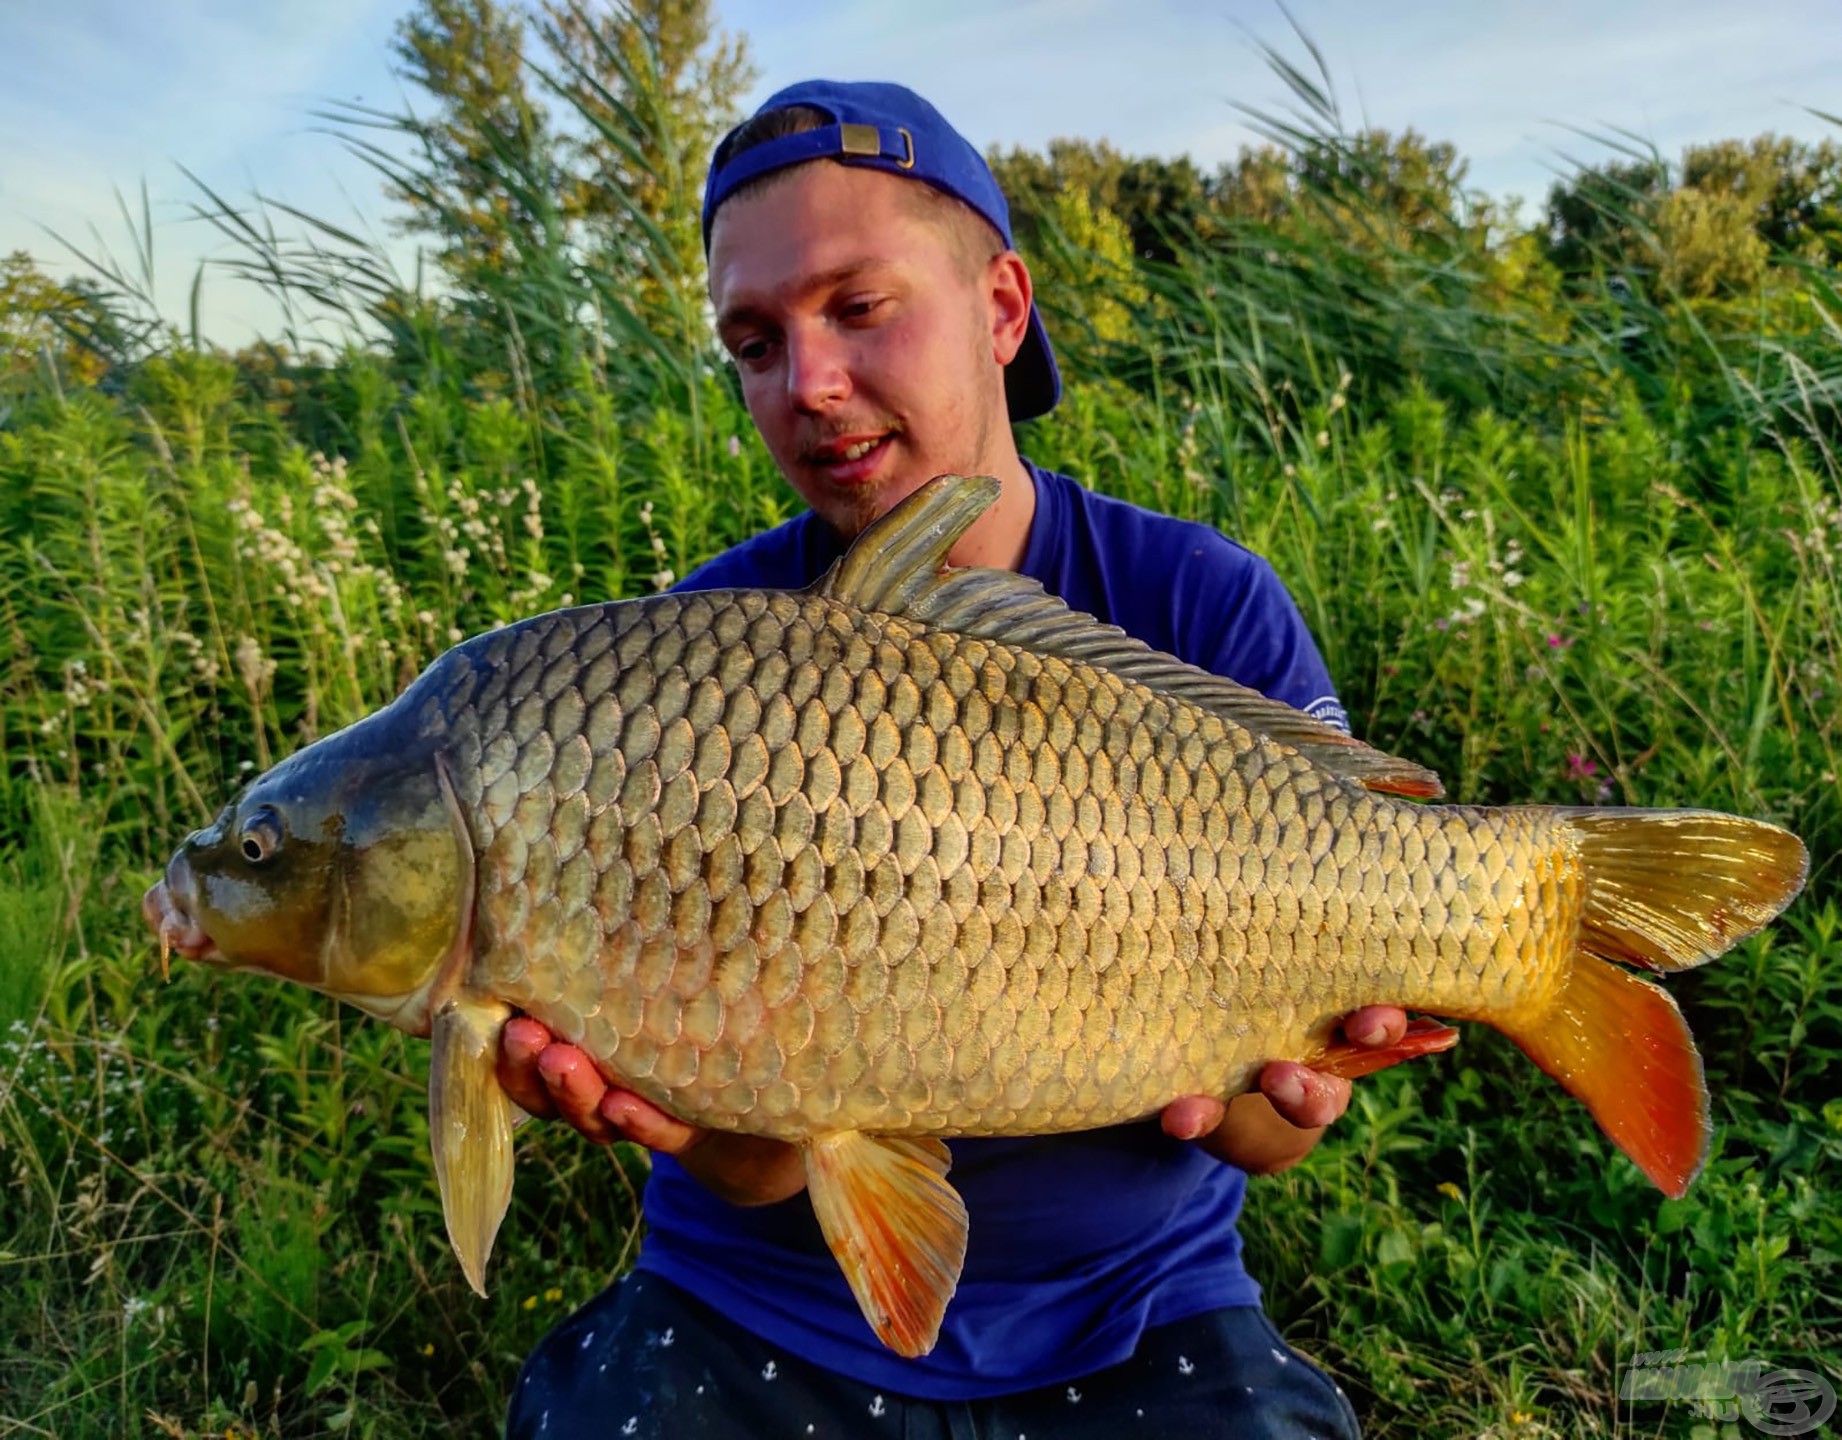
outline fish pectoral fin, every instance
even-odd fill
[[[484,1274],[494,1240],[509,1204],[514,1166],[512,1132],[515,1107],[496,1079],[496,1059],[501,1028],[513,1012],[498,1001],[456,1000],[444,1006],[433,1019],[429,1125],[431,1145],[449,1237],[471,1288],[485,1296]]]
[[[1455,1028],[1426,1017],[1419,1017],[1410,1021],[1400,1041],[1393,1045],[1377,1047],[1359,1045],[1346,1040],[1335,1040],[1315,1055],[1305,1057],[1301,1063],[1319,1072],[1347,1079],[1356,1079],[1408,1060],[1448,1050],[1458,1043],[1459,1033]]]
[[[956,1288],[967,1248],[967,1214],[961,1198],[945,1178],[951,1158],[939,1140],[874,1136],[852,1131],[821,1135],[804,1146],[809,1193],[823,1233],[873,1331],[889,1348],[910,1359],[928,1353],[936,1343],[944,1311]]]

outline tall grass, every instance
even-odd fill
[[[174,342],[92,390],[41,373],[0,424],[0,1078],[0,1435],[412,1435],[491,1430],[521,1354],[631,1259],[644,1156],[531,1126],[488,1302],[470,1298],[447,1252],[425,1150],[423,1046],[299,991],[181,966],[162,984],[135,907],[166,853],[249,773],[383,703],[462,634],[570,601],[643,594],[794,509],[722,371],[702,348],[641,333],[618,292],[563,250],[492,315],[411,294],[355,238],[322,225],[285,244],[251,214],[209,195],[202,206],[246,242],[246,266],[301,299],[334,300],[381,336],[317,361]],[[1682,1346],[1839,1373],[1842,1142],[1837,685],[1842,684],[1842,480],[1834,453],[1838,301],[1832,277],[1788,260],[1773,269],[1774,303],[1711,309],[1666,294],[1522,296],[1475,246],[1399,242],[1329,181],[1286,228],[1245,221],[1145,272],[1131,343],[1065,347],[1073,379],[1063,408],[1025,432],[1026,452],[1118,495],[1219,526],[1270,558],[1298,596],[1364,735],[1437,766],[1460,801],[1709,805],[1782,820],[1807,837],[1816,862],[1809,896],[1773,931],[1677,985],[1706,1056],[1718,1130],[1716,1156],[1688,1199],[1664,1202],[1512,1048],[1476,1030],[1453,1059],[1376,1077],[1307,1165],[1253,1186],[1244,1229],[1273,1313],[1335,1369],[1377,1436],[1686,1434],[1687,1410],[1620,1405],[1617,1368],[1632,1352]]]

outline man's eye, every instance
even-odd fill
[[[886,297],[868,297],[848,301],[843,307],[842,312],[845,318],[853,320],[868,318],[886,303]]]
[[[751,338],[740,342],[734,347],[732,353],[737,361],[744,364],[758,364],[765,360],[769,354],[770,346],[765,339]]]

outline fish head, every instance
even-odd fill
[[[469,936],[473,899],[473,855],[469,833],[438,748],[422,742],[394,748],[387,733],[365,737],[363,723],[310,746],[252,782],[205,827],[187,836],[143,900],[143,915],[166,950],[209,964],[271,974],[349,1001],[416,1034],[427,1033],[429,1006],[457,969]]]

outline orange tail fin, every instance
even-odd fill
[[[1766,823],[1710,812],[1599,809],[1563,811],[1575,834],[1587,885],[1572,972],[1551,1005],[1540,1014],[1491,1017],[1539,1066],[1585,1103],[1604,1130],[1657,1186],[1672,1197],[1682,1196],[1704,1161],[1710,1137],[1709,1104],[1699,1056],[1675,1002],[1660,988],[1607,962],[1616,960],[1658,971],[1688,968],[1713,958],[1773,919],[1801,889],[1807,866],[1806,850],[1794,835]]]
[[[1576,955],[1571,976],[1552,1006],[1534,1019],[1498,1023],[1536,1064],[1584,1103],[1607,1134],[1662,1191],[1679,1198],[1702,1166],[1710,1138],[1709,1102],[1700,1059],[1677,1005],[1661,988],[1593,956]]]

